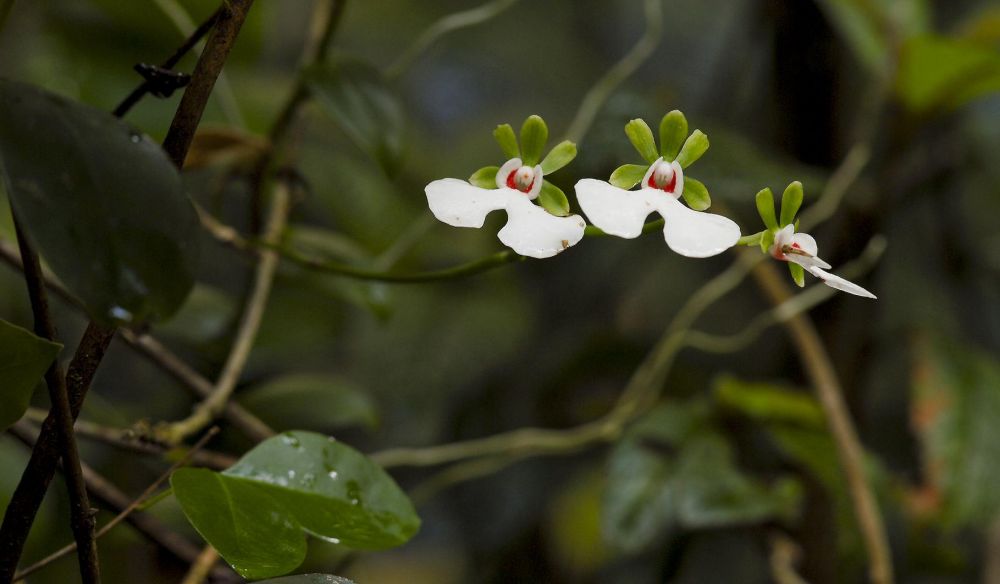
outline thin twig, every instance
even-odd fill
[[[81,463],[73,429],[74,417],[71,411],[65,375],[59,361],[55,360],[44,375],[52,408],[46,419],[50,418],[54,421],[65,471],[64,476],[69,496],[71,516],[71,529],[80,551],[78,557],[82,582],[86,584],[98,584],[100,580],[100,566],[96,544],[94,519],[80,465]],[[27,240],[24,232],[15,214],[14,225],[21,256],[24,260],[24,274],[34,319],[34,331],[41,337],[56,343],[57,333],[49,309],[48,299],[39,257]]]
[[[808,315],[796,314],[784,323],[806,373],[815,389],[836,446],[838,458],[843,471],[870,562],[869,576],[873,584],[891,584],[893,580],[892,558],[881,514],[873,491],[867,480],[864,468],[864,452],[843,397],[843,390],[829,356],[817,331]],[[791,298],[791,292],[783,276],[772,263],[762,263],[754,270],[753,276],[769,300],[775,305],[780,305]]]
[[[192,563],[188,572],[180,584],[202,584],[206,579],[219,558],[218,552],[210,545],[206,545],[199,554],[195,561]]]
[[[614,90],[637,70],[652,54],[660,43],[663,29],[662,0],[645,0],[644,9],[645,32],[635,46],[602,77],[586,94],[566,134],[567,138],[574,142],[581,142],[600,110]]]
[[[447,15],[443,17],[425,29],[409,47],[390,65],[385,70],[386,77],[392,78],[398,77],[422,54],[440,38],[456,30],[477,25],[487,21],[497,16],[515,4],[518,0],[493,0],[475,8]]]
[[[187,451],[185,455],[172,465],[152,483],[134,500],[130,503],[96,533],[97,538],[102,537],[119,524],[124,521],[146,501],[151,498],[163,483],[168,480],[174,471],[188,464],[194,457],[219,431],[217,427],[212,427]],[[74,542],[62,548],[20,571],[15,576],[15,580],[20,580],[45,567],[57,560],[68,555],[78,548]]]

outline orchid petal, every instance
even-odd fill
[[[518,169],[522,166],[522,160],[516,157],[509,160],[502,165],[496,175],[496,183],[498,187],[502,189],[507,187],[507,180],[510,174]]]
[[[638,237],[641,233],[647,216],[658,209],[660,200],[667,198],[664,192],[651,189],[642,189],[638,191],[627,191],[595,179],[582,179],[576,183],[575,188],[577,199],[582,209],[592,224],[608,234],[629,239]]]
[[[827,286],[851,294],[867,298],[878,299],[875,295],[866,289],[843,278],[816,267],[806,268],[809,272],[824,282]]]
[[[550,257],[579,242],[584,235],[585,223],[581,216],[556,217],[533,203],[522,194],[510,189],[505,189],[510,195],[507,204],[508,223],[498,232],[499,240],[519,254],[535,258],[545,258]]]
[[[530,190],[526,194],[529,199],[534,200],[539,196],[543,183],[544,172],[543,171],[541,165],[536,165],[533,170],[534,174],[534,179]]]
[[[651,178],[657,166],[663,161],[663,157],[661,156],[653,162],[649,166],[642,180],[639,184],[641,188],[646,188],[649,184]]]
[[[780,259],[798,264],[807,270],[812,271],[814,268],[829,269],[833,267],[823,260],[815,256],[806,255],[794,253],[788,253],[783,255]]]
[[[509,201],[511,189],[483,189],[457,179],[447,178],[433,181],[424,188],[430,209],[437,219],[452,226],[481,228],[490,212],[505,208]]]
[[[658,210],[665,220],[664,235],[668,246],[675,252],[688,257],[707,257],[716,255],[734,246],[740,237],[740,231],[738,225],[728,218],[719,215],[691,210],[674,198],[663,197]],[[647,190],[654,192],[659,192],[652,189]]]
[[[796,247],[810,256],[818,256],[818,246],[814,238],[810,235],[806,233],[796,233],[791,236],[789,244]]]

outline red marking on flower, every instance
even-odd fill
[[[792,243],[791,246],[792,248],[797,249],[801,249],[799,244],[797,243]]]
[[[510,172],[506,180],[507,187],[525,193],[529,193],[532,189],[534,182],[534,178],[528,186],[524,188],[519,187],[516,180],[515,181],[515,176],[519,169],[515,169],[514,171]]]
[[[656,173],[655,172],[650,175],[648,182],[648,186],[658,190],[662,190],[669,193],[673,193],[676,187],[677,177],[676,173],[673,174],[670,181],[666,184],[662,186],[657,185],[655,178]]]

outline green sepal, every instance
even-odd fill
[[[561,189],[550,182],[543,180],[542,185],[538,199],[540,205],[551,214],[560,217],[568,216],[570,212],[570,207],[568,199],[565,194]]]
[[[660,147],[660,152],[665,161],[672,161],[676,159],[688,134],[688,123],[683,113],[678,110],[673,110],[665,115],[662,119],[659,127]]]
[[[801,288],[805,286],[804,279],[804,268],[800,265],[792,262],[788,262],[788,267],[792,277],[797,286]]]
[[[675,160],[685,169],[699,159],[709,148],[709,140],[706,134],[696,129],[686,140]]]
[[[766,230],[752,234],[740,237],[738,241],[737,240],[737,245],[744,246],[756,246],[760,245],[761,240]]]
[[[760,246],[763,253],[767,254],[774,243],[775,237],[774,231],[770,230],[765,230],[762,235],[760,242]]]
[[[610,185],[627,190],[632,188],[642,180],[649,167],[633,164],[625,164],[616,169],[612,174],[609,180]]]
[[[642,157],[651,164],[655,162],[659,157],[653,135],[651,130],[645,121],[637,118],[628,122],[625,127],[625,132],[631,143]]]
[[[496,181],[496,176],[499,171],[499,166],[487,166],[479,169],[472,174],[469,179],[469,183],[480,188],[490,189],[494,189],[498,188]]]
[[[541,162],[541,166],[544,174],[548,175],[555,172],[570,163],[577,156],[577,148],[575,143],[567,140],[559,143],[549,152]]]
[[[802,183],[798,181],[794,181],[787,186],[782,195],[780,217],[780,226],[785,226],[792,223],[801,205],[804,196]]]
[[[695,179],[689,177],[684,179],[684,189],[682,195],[685,201],[691,209],[698,211],[703,211],[707,209],[711,206],[711,201],[709,193],[706,186],[701,182]]]
[[[769,188],[765,188],[757,193],[755,199],[757,209],[759,214],[765,225],[770,231],[778,228],[777,220],[775,216],[773,193]]]
[[[541,159],[543,153],[548,139],[548,130],[547,126],[542,118],[536,115],[532,115],[527,118],[522,126],[520,136],[520,140],[523,164],[532,167],[538,164]]]
[[[493,135],[507,159],[520,158],[521,154],[513,128],[508,124],[503,124],[497,126],[493,133]]]

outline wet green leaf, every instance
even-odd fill
[[[513,128],[508,124],[503,124],[497,126],[493,133],[494,138],[500,146],[507,159],[520,158],[521,154]]]
[[[541,163],[543,174],[548,175],[560,169],[570,163],[577,156],[577,149],[576,144],[567,140],[556,145],[545,157]]]
[[[401,545],[416,533],[420,523],[412,504],[387,473],[355,450],[321,434],[298,431],[284,433],[262,443],[246,454],[233,467],[221,473],[200,469],[180,469],[172,475],[171,484],[184,513],[199,532],[244,578],[263,578],[285,574],[301,563],[305,553],[304,532],[353,548],[377,550]]]
[[[758,212],[766,227],[771,230],[779,228],[775,214],[775,208],[772,191],[767,187],[758,192],[755,197],[755,201]]]
[[[373,428],[377,426],[379,419],[377,407],[367,392],[357,385],[339,376],[324,374],[291,374],[274,379],[241,392],[237,397],[240,403],[271,426],[279,428],[292,427],[321,431],[331,431],[339,428],[355,426]]]
[[[665,161],[672,161],[676,159],[688,135],[688,123],[683,113],[678,110],[673,110],[665,115],[662,119],[659,127],[660,147],[660,152]]]
[[[470,176],[469,180],[470,184],[481,188],[490,189],[497,189],[496,176],[500,168],[496,166],[487,166],[477,170]]]
[[[699,159],[709,148],[709,140],[706,134],[697,129],[686,139],[676,159],[683,169],[688,167]]]
[[[547,126],[542,118],[536,115],[532,115],[527,118],[522,126],[520,134],[520,143],[522,155],[522,164],[533,167],[538,164],[541,158],[548,140],[548,130]]]
[[[40,338],[29,331],[0,319],[0,402],[3,406],[0,410],[0,431],[4,430],[20,419],[28,407],[32,393],[62,348],[62,345]]]
[[[377,69],[363,62],[346,59],[339,59],[322,66],[311,68],[304,73],[307,85],[325,111],[355,144],[380,164],[388,174],[393,174],[398,167],[403,144],[404,114],[400,100]]]
[[[783,227],[793,222],[803,200],[803,190],[802,183],[798,181],[794,181],[787,186],[782,195],[779,226]]]
[[[627,190],[632,188],[641,181],[648,169],[646,166],[631,164],[625,164],[616,169],[612,174],[609,181],[613,186]]]
[[[689,177],[685,177],[684,182],[684,190],[682,195],[688,206],[697,211],[703,211],[711,207],[711,200],[706,186],[698,180]]]
[[[659,156],[652,132],[647,123],[641,119],[633,119],[626,124],[625,128],[625,132],[628,138],[637,151],[647,162],[651,164],[657,160]]]
[[[0,175],[12,205],[30,239],[61,281],[84,302],[93,318],[108,325],[123,321],[137,322],[167,318],[178,309],[191,289],[197,254],[198,219],[184,192],[178,172],[159,146],[112,115],[23,84],[0,79]]]
[[[548,181],[544,181],[538,199],[540,205],[550,213],[556,216],[563,217],[569,215],[570,209],[569,202],[564,192],[558,187]]]

